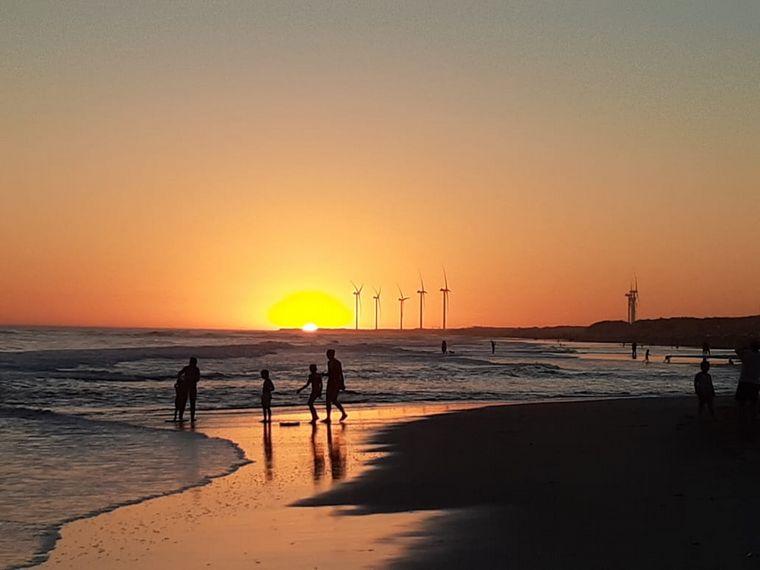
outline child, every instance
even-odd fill
[[[307,379],[306,384],[297,390],[297,393],[299,393],[310,385],[311,385],[311,393],[309,397],[308,404],[312,418],[311,423],[315,425],[319,418],[313,402],[322,396],[322,373],[317,372],[317,365],[312,363],[309,367],[310,374]]]
[[[175,390],[174,413],[173,421],[177,422],[179,418],[180,409],[181,401],[181,387],[180,382],[181,381],[177,380],[174,385]]]
[[[709,374],[710,364],[707,359],[703,359],[700,366],[701,370],[694,378],[694,382],[695,392],[698,396],[699,408],[700,417],[706,405],[712,418],[714,418],[714,402],[715,392],[712,381],[711,375]]]
[[[262,407],[264,416],[263,423],[271,423],[272,414],[271,409],[272,392],[274,392],[275,388],[273,383],[270,379],[268,370],[264,369],[260,374],[262,379],[264,380],[262,390]]]

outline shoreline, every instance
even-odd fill
[[[41,537],[39,546],[25,563],[10,565],[9,569],[19,569],[36,567],[45,563],[61,538],[61,532],[64,527],[77,521],[88,520],[130,505],[137,505],[154,499],[183,493],[194,488],[206,485],[216,479],[226,477],[251,462],[238,444],[231,440],[217,437],[211,437],[198,431],[194,436],[205,439],[215,439],[231,447],[237,457],[236,461],[223,471],[215,474],[206,474],[194,483],[187,484],[164,492],[152,493],[121,501],[55,522],[47,527]],[[31,408],[7,408],[19,414],[40,413],[59,414],[49,410],[35,410]],[[151,431],[162,428],[130,423],[126,423],[132,429]],[[95,423],[124,423],[101,419],[87,418],[79,418],[82,420]]]
[[[264,547],[280,554],[289,546],[282,543],[280,536],[261,526],[261,509],[290,526],[298,525],[304,514],[291,504],[369,468],[385,453],[368,443],[374,433],[390,424],[454,409],[466,409],[473,406],[463,404],[356,407],[350,410],[352,423],[316,426],[318,442],[306,421],[309,412],[280,413],[271,428],[267,450],[267,428],[259,422],[260,413],[234,411],[204,414],[195,429],[206,436],[227,439],[244,451],[246,462],[227,475],[214,478],[187,489],[117,507],[91,517],[80,518],[63,525],[59,538],[45,560],[34,567],[76,568],[85,565],[119,567],[157,567],[175,563],[182,550],[202,544],[196,525],[219,529],[219,518],[226,520],[229,527],[237,527],[243,521],[259,531],[258,535],[276,543]],[[390,522],[373,521],[360,527],[337,523],[335,509],[317,509],[308,517],[328,526],[338,526],[353,534],[350,552],[331,552],[315,543],[312,550],[321,548],[324,559],[336,556],[348,567],[372,561],[376,552],[396,553],[397,544],[422,516],[414,514],[391,518]],[[231,545],[224,553],[226,567],[247,567],[252,563],[251,552]],[[219,561],[199,563],[211,554],[215,558],[220,552],[196,552],[191,561],[183,560],[182,565],[200,568]],[[397,529],[398,540],[381,544],[389,529]],[[279,421],[301,421],[298,427],[280,427]],[[311,529],[300,529],[297,537],[316,535]],[[270,551],[267,566],[276,565],[277,558]],[[222,529],[219,540],[223,542],[229,537]],[[196,509],[201,510],[204,516],[190,514]],[[263,445],[255,440],[264,433]],[[309,446],[326,448],[310,450]],[[293,473],[302,473],[299,480]]]
[[[227,475],[218,477],[187,489],[110,510],[104,515],[100,514],[65,524],[61,530],[61,538],[55,546],[47,563],[41,566],[75,567],[83,561],[103,565],[108,554],[108,536],[113,530],[146,518],[140,511],[146,510],[154,515],[154,520],[166,519],[167,512],[182,525],[182,515],[177,515],[177,508],[171,504],[173,498],[190,509],[193,501],[187,499],[191,494],[208,495],[218,504],[225,501],[225,481],[229,482],[246,469],[258,472],[257,489],[265,495],[273,489],[267,485],[278,485],[278,478],[286,477],[291,478],[273,496],[264,500],[268,509],[290,528],[298,527],[299,512],[309,512],[302,517],[319,521],[316,525],[336,525],[348,533],[353,525],[355,533],[349,544],[357,549],[347,557],[345,552],[337,554],[319,545],[329,534],[315,530],[299,528],[293,535],[295,541],[319,539],[312,545],[317,560],[332,560],[331,564],[339,567],[376,566],[375,554],[370,554],[379,544],[386,543],[384,548],[379,548],[377,556],[382,556],[384,566],[421,568],[431,564],[447,567],[446,561],[472,559],[486,565],[505,562],[500,559],[479,559],[473,551],[459,552],[442,552],[436,541],[444,535],[449,543],[455,543],[466,537],[466,542],[476,548],[494,549],[488,541],[487,526],[482,536],[469,536],[468,529],[480,528],[487,519],[492,524],[511,524],[505,517],[506,511],[515,516],[515,505],[510,504],[504,511],[503,496],[497,492],[493,495],[485,494],[473,502],[466,489],[462,489],[461,480],[469,481],[465,487],[473,485],[494,492],[493,481],[477,479],[485,471],[494,471],[490,463],[501,465],[499,449],[518,449],[543,465],[543,469],[527,469],[531,477],[509,482],[509,473],[499,473],[501,484],[509,486],[524,485],[532,477],[545,478],[549,459],[558,451],[555,445],[548,445],[552,453],[543,454],[525,447],[519,441],[508,438],[525,429],[538,429],[537,435],[544,437],[550,432],[562,438],[563,434],[552,430],[551,426],[561,417],[571,419],[568,432],[577,434],[577,426],[573,426],[574,421],[594,424],[596,429],[583,431],[586,438],[592,438],[612,429],[620,431],[620,418],[629,422],[622,433],[627,437],[637,438],[636,429],[653,423],[655,439],[661,439],[674,431],[685,430],[692,436],[700,430],[716,428],[708,438],[711,453],[725,453],[726,447],[739,449],[746,456],[744,447],[726,437],[733,407],[726,396],[718,399],[720,412],[723,417],[717,424],[697,423],[694,418],[695,399],[684,396],[651,396],[647,397],[586,398],[539,401],[509,401],[450,404],[431,403],[426,405],[409,404],[405,406],[391,404],[356,406],[350,411],[352,415],[347,424],[333,424],[330,429],[335,431],[332,438],[344,438],[337,430],[354,432],[353,466],[350,470],[335,464],[333,460],[347,464],[346,457],[340,458],[340,452],[333,449],[328,435],[328,453],[318,463],[316,451],[312,463],[306,471],[322,469],[323,484],[311,487],[305,484],[304,465],[294,470],[302,475],[302,481],[296,481],[288,467],[282,469],[278,464],[280,447],[284,445],[283,437],[290,437],[289,464],[295,465],[294,459],[308,462],[308,430],[304,420],[308,417],[307,413],[292,408],[289,413],[278,413],[271,429],[280,440],[274,447],[275,460],[266,457],[266,450],[251,448],[251,441],[243,441],[252,434],[257,435],[265,428],[258,422],[259,414],[252,411],[224,411],[205,414],[197,430],[209,437],[220,437],[221,433],[246,453],[246,462]],[[259,513],[254,506],[247,505],[237,514],[236,522],[226,521],[231,530],[243,520],[259,530],[261,536],[266,536],[278,543],[277,548],[269,548],[267,566],[278,566],[277,559],[284,557],[281,567],[312,567],[302,558],[293,559],[280,537],[271,534],[271,529],[260,528],[255,519]],[[578,457],[583,457],[583,452],[571,458],[563,451],[564,462],[554,466],[552,479],[534,488],[545,494],[547,484],[551,492],[557,494],[559,472],[564,469],[572,473],[583,468],[578,463]],[[173,548],[163,548],[156,558],[152,553],[140,560],[142,567],[157,567],[174,561],[180,546]],[[225,567],[242,568],[251,562],[249,552],[233,546],[224,556]],[[144,528],[118,546],[121,552],[143,548],[149,534]],[[596,407],[604,413],[592,421],[584,417],[588,410],[578,415],[578,409]],[[452,449],[447,438],[458,432],[474,437],[460,442]],[[518,529],[529,544],[540,544],[542,533],[537,536],[529,536],[525,528]],[[612,440],[596,442],[605,455],[614,452]],[[608,558],[601,560],[582,560],[584,567],[603,567]],[[528,557],[518,561],[533,567],[542,567],[542,560]],[[411,464],[405,463],[402,468],[398,461],[412,450],[416,460]],[[295,429],[279,426],[278,421],[300,421],[301,425]],[[760,467],[760,454],[750,449],[748,458]],[[629,463],[642,455],[627,451],[622,457]],[[109,567],[130,567],[122,560],[109,560]],[[392,522],[377,525],[373,517],[390,517]],[[431,472],[418,471],[419,465],[437,465]],[[218,523],[197,518],[193,523],[201,526]],[[571,493],[562,499],[580,507]],[[520,416],[521,420],[517,424],[505,418],[510,415]],[[324,432],[324,426],[318,426],[312,434],[311,441],[314,446],[314,433]],[[617,468],[624,480],[634,475]],[[183,533],[169,528],[170,536],[180,537]],[[608,414],[611,407],[619,411],[619,418]],[[593,491],[590,495],[598,508],[601,504]],[[93,545],[103,546],[105,533],[106,547],[92,552]],[[461,475],[459,479],[446,475],[453,470]],[[683,439],[683,435],[674,435],[682,443],[694,443]],[[431,489],[435,490],[432,501],[425,502],[425,497],[430,498]],[[430,430],[437,426],[441,431],[432,436]],[[155,530],[151,533],[160,535],[168,529]],[[650,417],[653,412],[664,414],[654,419]],[[220,487],[207,493],[203,490],[213,486]],[[536,450],[547,443],[538,440]],[[111,546],[115,546],[118,541],[111,536]],[[658,449],[665,445],[661,442],[653,447]],[[507,439],[494,446],[506,434]],[[540,509],[546,515],[546,503]],[[208,564],[216,564],[219,560],[213,559]],[[190,567],[203,567],[193,562]],[[398,499],[388,503],[387,497]],[[414,492],[409,496],[409,484]],[[376,497],[385,497],[384,501],[378,501]],[[345,520],[344,524],[330,521]],[[175,544],[183,544],[182,540],[176,540]],[[760,554],[760,543],[755,551]],[[212,517],[211,510],[204,513]],[[411,449],[410,442],[417,442]],[[251,500],[247,494],[243,500]],[[206,419],[213,414],[214,420]],[[333,479],[324,484],[331,475]],[[649,463],[644,458],[640,463]],[[587,445],[594,445],[589,439]],[[112,520],[106,520],[110,513]],[[141,509],[146,505],[152,508]],[[592,478],[594,474],[585,473]]]

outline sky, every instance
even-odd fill
[[[398,285],[408,297],[405,326],[415,326],[420,273],[427,289],[425,326],[440,327],[444,266],[452,289],[449,326],[583,324],[626,317],[625,293],[635,273],[639,281],[641,317],[759,314],[760,310],[760,159],[760,2],[752,1],[397,2],[46,2],[25,0],[0,2],[0,265],[0,323],[115,326],[231,328],[353,324],[352,281],[364,285],[360,326],[373,325],[372,287],[381,288],[380,326],[398,326]]]

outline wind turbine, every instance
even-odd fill
[[[420,275],[421,288],[416,293],[420,296],[419,307],[419,329],[422,330],[423,328],[423,315],[424,297],[427,293],[424,287],[424,283],[421,274]]]
[[[379,289],[375,289],[375,294],[373,297],[374,301],[375,315],[375,330],[378,330],[378,320],[380,308],[380,302],[381,288]]]
[[[400,304],[400,330],[404,331],[403,330],[403,314],[404,316],[403,310],[404,302],[408,300],[410,298],[405,296],[404,295],[401,289],[397,286],[398,287],[400,296],[398,300]]]
[[[449,294],[451,291],[448,287],[447,277],[446,273],[445,268],[443,269],[445,286],[439,290],[443,293],[443,310],[442,329],[446,331],[447,320],[447,316],[449,304]]]
[[[361,298],[360,298],[363,287],[363,283],[359,288],[352,280],[352,284],[354,288],[353,294],[355,297],[355,330],[359,331],[359,315],[361,303]]]

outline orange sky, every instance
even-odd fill
[[[625,292],[634,271],[639,277],[642,316],[760,314],[759,224],[760,58],[757,3],[687,8],[679,4],[622,9],[603,2],[578,2],[574,9],[529,3],[486,3],[468,10],[443,2],[430,5],[335,3],[308,7],[284,3],[225,6],[88,7],[50,3],[5,5],[0,23],[0,77],[3,87],[0,187],[0,323],[269,328],[269,308],[290,293],[307,290],[325,291],[353,307],[350,280],[366,284],[362,325],[371,325],[371,286],[384,288],[382,326],[397,326],[396,282],[412,296],[420,270],[427,281],[429,326],[440,326],[441,267],[445,264],[452,288],[450,326],[583,323],[625,317]],[[414,324],[415,298],[409,301],[407,326]]]

